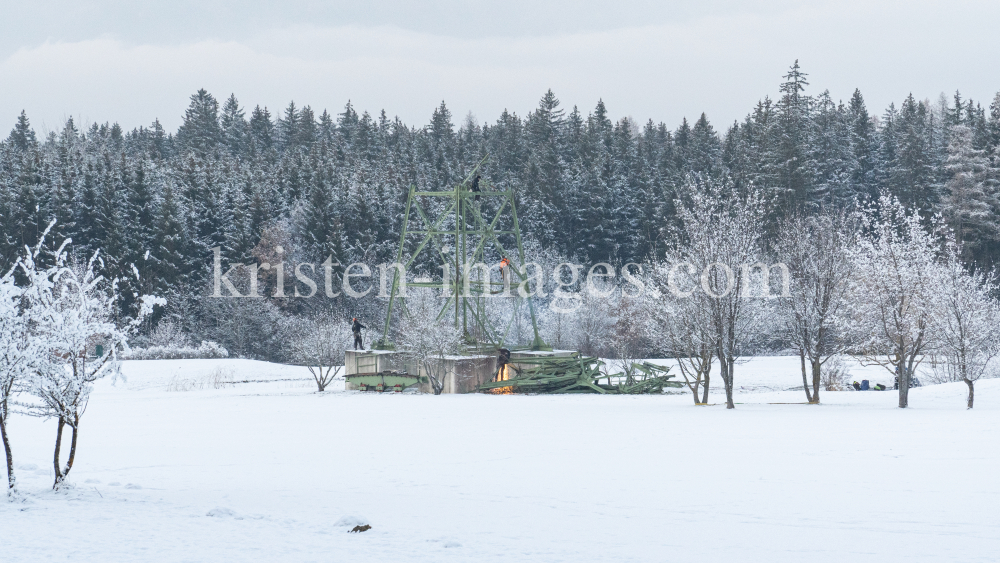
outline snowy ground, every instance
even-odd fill
[[[801,384],[796,358],[762,358],[737,367],[738,409],[693,406],[690,396],[441,396],[313,392],[306,369],[241,360],[191,360],[128,362],[126,384],[101,383],[83,420],[77,460],[68,490],[50,492],[54,422],[14,417],[10,424],[23,499],[15,503],[0,502],[0,562],[65,561],[473,561],[995,561],[1000,550],[1000,450],[1000,379],[979,383],[975,410],[964,409],[964,385],[934,385],[911,391],[911,409],[897,410],[895,392],[825,392],[822,405],[776,404],[802,402],[803,392],[782,390]],[[374,528],[362,534],[347,534],[348,527],[363,521]]]

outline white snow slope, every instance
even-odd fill
[[[932,385],[911,391],[911,409],[897,409],[895,392],[824,392],[822,405],[784,404],[804,401],[802,391],[759,391],[800,384],[796,358],[760,358],[737,368],[738,409],[693,406],[690,396],[518,396],[314,393],[306,369],[241,360],[138,361],[126,363],[127,383],[101,382],[83,419],[78,453],[68,489],[51,492],[54,422],[13,416],[10,426],[22,498],[0,504],[0,561],[174,562],[552,561],[833,561],[996,561],[1000,550],[1000,435],[1000,379],[979,382],[975,410],[965,409],[963,384]],[[358,522],[373,526],[366,533],[347,533]]]

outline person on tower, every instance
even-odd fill
[[[474,200],[476,201],[480,201],[480,194],[481,190],[479,186],[479,183],[481,176],[477,174],[472,184],[471,191],[476,193]]]
[[[363,351],[365,349],[363,343],[361,334],[361,330],[366,328],[368,328],[359,322],[358,318],[353,318],[352,330],[354,337],[354,350],[356,350],[360,347]]]

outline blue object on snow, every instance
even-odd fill
[[[869,380],[862,380],[861,385],[861,390],[864,391],[870,390],[870,387]]]

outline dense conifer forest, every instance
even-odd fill
[[[390,262],[395,258],[408,186],[434,190],[453,187],[486,153],[490,155],[481,173],[492,185],[516,192],[521,229],[530,247],[586,264],[605,261],[618,265],[659,257],[676,234],[676,205],[692,182],[707,178],[741,190],[760,190],[773,202],[769,233],[780,231],[784,217],[855,206],[886,192],[928,217],[941,213],[963,245],[963,255],[970,269],[992,268],[1000,258],[1000,93],[991,101],[965,100],[960,93],[930,101],[910,96],[879,111],[869,109],[860,90],[844,101],[812,87],[796,61],[782,81],[778,98],[763,97],[741,122],[713,125],[705,114],[673,124],[611,119],[603,101],[591,108],[565,107],[551,90],[544,94],[535,110],[522,116],[506,111],[489,124],[452,115],[444,101],[432,111],[427,125],[405,124],[384,111],[374,115],[347,104],[335,113],[292,102],[281,111],[242,105],[234,94],[221,100],[203,89],[194,93],[178,131],[165,131],[159,122],[127,131],[114,122],[81,127],[70,118],[61,129],[40,138],[23,111],[0,147],[0,265],[7,269],[24,245],[33,245],[53,219],[52,241],[72,238],[72,253],[82,261],[100,248],[104,275],[126,279],[134,264],[142,279],[131,293],[149,292],[167,296],[170,304],[161,317],[173,319],[193,339],[213,337],[244,356],[275,357],[277,334],[257,326],[241,336],[219,318],[235,314],[203,298],[211,282],[212,248],[220,247],[227,263],[251,263],[281,244],[299,261]],[[275,320],[310,313],[315,305],[265,302],[246,315]]]

